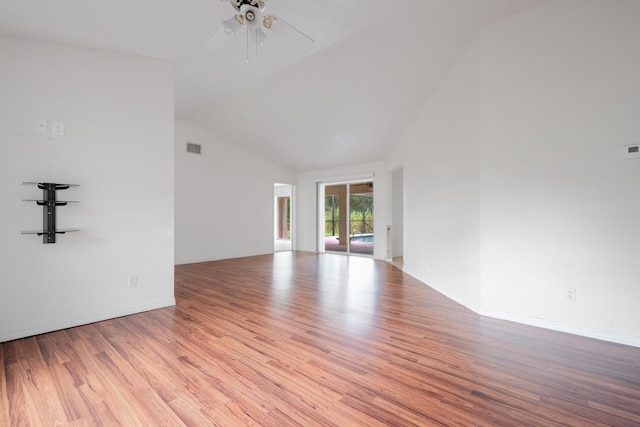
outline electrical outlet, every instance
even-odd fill
[[[565,301],[571,302],[575,302],[576,300],[576,289],[567,287],[566,289],[565,287]]]
[[[130,276],[128,280],[128,285],[130,288],[137,287],[138,285],[138,280],[137,276]]]
[[[64,124],[61,122],[57,122],[53,121],[55,122],[51,122],[51,134],[57,136],[64,136]]]

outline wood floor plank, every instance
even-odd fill
[[[478,316],[385,262],[339,255],[286,252],[278,254],[177,266],[175,270],[176,306],[0,344],[0,425],[129,426],[467,426],[640,426],[640,349]]]
[[[9,408],[9,402],[7,388],[7,382],[6,371],[5,366],[7,358],[4,352],[0,351],[0,407],[5,408]],[[0,411],[0,425],[6,426],[10,426],[9,415],[9,410]]]

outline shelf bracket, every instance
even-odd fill
[[[56,206],[66,206],[69,201],[61,201],[57,200],[56,191],[68,189],[78,185],[72,184],[44,183],[27,182],[22,183],[26,185],[36,185],[39,189],[43,190],[43,200],[27,200],[30,201],[35,201],[38,205],[43,207],[43,226],[42,231],[28,232],[23,232],[23,234],[35,234],[43,236],[43,244],[47,244],[56,243],[56,234],[64,234],[69,231],[77,231],[76,229],[58,230],[56,227]]]

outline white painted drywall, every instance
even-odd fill
[[[317,212],[317,182],[345,182],[372,178],[374,182],[374,259],[385,259],[387,246],[386,235],[386,229],[388,222],[388,175],[384,168],[384,162],[377,162],[308,172],[298,174],[297,197],[297,216],[298,220],[297,249],[303,251],[316,252],[318,231],[317,224],[318,217]]]
[[[0,231],[0,341],[16,338],[174,304],[173,275],[173,75],[171,63],[119,54],[0,37],[0,193],[3,205]],[[32,230],[42,227],[42,208],[21,199],[42,197],[42,190],[20,185],[24,181],[74,183],[81,187],[59,192],[59,199],[79,200],[79,204],[57,208],[58,227],[77,227],[82,231],[58,236],[58,243],[44,245],[40,236],[19,234],[21,230]],[[35,132],[35,119],[64,123],[64,137]],[[137,276],[137,287],[129,288],[129,279]]]
[[[180,264],[272,253],[274,238],[274,183],[295,183],[295,174],[288,169],[227,141],[196,125],[184,120],[177,120],[175,126],[175,154],[176,232],[175,263]],[[202,145],[202,155],[197,155],[186,152],[187,141]]]
[[[402,152],[406,193],[405,270],[443,293],[484,314],[640,346],[640,281],[638,271],[640,252],[640,160],[622,160],[621,147],[640,141],[640,25],[640,1],[567,0],[549,2],[483,29],[408,130],[393,160]],[[564,301],[565,287],[577,289],[577,302]]]
[[[402,168],[394,170],[391,174],[391,214],[391,222],[392,226],[391,233],[391,238],[392,242],[391,249],[391,254],[392,258],[401,257],[403,256],[403,250],[404,246],[403,241],[404,229],[403,225],[404,217],[404,172]]]

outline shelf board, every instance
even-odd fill
[[[72,201],[60,200],[50,201],[39,199],[23,199],[21,200],[27,202],[46,203],[52,202],[59,203],[65,203],[63,204],[72,203],[79,203],[79,201]]]
[[[53,184],[57,186],[55,187],[62,186],[62,188],[57,188],[55,189],[61,190],[65,189],[68,187],[77,187],[80,185],[78,184],[54,183],[34,182],[22,182],[22,185],[32,185],[37,186],[49,184]]]
[[[26,231],[21,231],[21,234],[33,234],[42,235],[50,233],[42,230],[24,230]],[[80,230],[76,228],[69,228],[67,229],[56,229],[55,234],[64,234],[68,232],[76,232]]]

